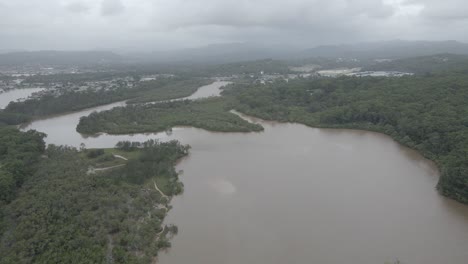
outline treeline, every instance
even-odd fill
[[[16,125],[24,123],[29,121],[30,119],[31,121],[31,116],[29,115],[18,113],[7,112],[3,110],[0,109],[0,126],[7,125]]]
[[[231,104],[233,108],[247,114],[270,120],[298,122],[318,127],[356,128],[381,132],[389,135],[398,141],[421,152],[425,156],[437,162],[441,171],[441,177],[437,187],[445,195],[464,203],[468,203],[468,104],[468,75],[454,73],[452,74],[434,74],[426,76],[410,76],[398,78],[346,77],[331,79],[327,78],[310,80],[300,79],[287,82],[279,81],[270,85],[247,85],[234,87],[224,93],[231,98]]]
[[[230,63],[203,67],[199,67],[193,70],[194,72],[201,76],[205,75],[212,76],[226,76],[246,74],[258,74],[263,71],[266,74],[287,74],[291,72],[288,66],[287,62],[279,60],[266,59],[264,60],[260,60],[240,62]]]
[[[124,72],[106,71],[101,72],[97,72],[75,73],[71,73],[51,74],[43,75],[39,74],[30,76],[26,78],[23,82],[32,84],[37,83],[49,84],[56,83],[71,83],[78,84],[91,81],[102,81],[111,80],[114,78],[121,78],[125,77],[130,76],[134,77],[135,79],[139,79],[139,75],[133,72]]]
[[[125,100],[135,98],[135,102],[154,100],[165,100],[188,96],[198,89],[198,87],[212,82],[211,80],[203,79],[167,78],[163,78],[152,81],[141,82],[134,88],[122,87],[110,90],[89,90],[80,92],[72,91],[63,91],[61,95],[57,96],[51,94],[47,94],[39,98],[34,98],[26,100],[22,102],[11,102],[4,111],[0,111],[0,123],[11,125],[23,123],[36,117],[39,117],[75,111],[97,106]]]
[[[64,91],[61,95],[57,96],[50,94],[44,95],[39,98],[29,99],[22,102],[10,102],[3,112],[4,115],[21,116],[30,118],[76,111],[88,108],[124,100],[132,96],[131,91],[127,88],[118,88],[111,91],[102,90],[77,92],[73,91]]]
[[[163,74],[174,74],[178,76],[182,76],[187,78],[202,77],[227,76],[245,74],[257,74],[262,71],[266,74],[270,74],[274,73],[285,74],[290,73],[289,66],[288,68],[289,62],[280,60],[267,59],[247,61],[227,63],[220,63],[216,64],[210,63],[201,63],[185,61],[184,62],[164,63],[148,63],[122,64],[112,65],[110,68],[118,72],[134,72],[144,74],[162,73]]]
[[[228,108],[223,99],[215,98],[195,101],[177,101],[145,105],[131,105],[124,107],[118,107],[111,110],[97,113],[93,113],[86,117],[82,117],[77,127],[78,132],[86,134],[94,134],[100,132],[104,132],[112,134],[122,134],[166,131],[176,126],[190,126],[204,129],[212,131],[227,132],[241,132],[260,131],[264,129],[258,124],[253,124],[246,121],[234,114],[230,113]]]
[[[375,63],[371,65],[365,66],[363,70],[378,71],[392,71],[409,72],[417,74],[452,73],[456,72],[461,73],[468,73],[468,56],[457,54],[440,54],[436,55],[409,58],[399,59],[391,61],[379,63]]]
[[[0,263],[144,263],[152,263],[159,250],[170,246],[169,239],[178,229],[171,226],[163,226],[162,222],[168,210],[168,199],[155,190],[154,181],[165,182],[166,195],[170,196],[182,191],[182,185],[178,180],[178,175],[174,168],[176,161],[188,153],[188,148],[175,141],[164,143],[150,141],[140,145],[138,157],[128,161],[127,165],[115,169],[93,173],[88,170],[92,160],[83,155],[73,148],[50,145],[45,152],[46,157],[39,162],[33,175],[26,181],[15,199],[9,204],[2,207],[2,227],[0,235]]]
[[[213,83],[213,79],[198,78],[183,80],[180,80],[175,82],[171,82],[164,85],[158,85],[159,80],[141,82],[139,86],[141,90],[148,91],[143,94],[139,95],[137,98],[131,99],[127,102],[130,104],[139,103],[153,102],[187,97],[196,92],[199,87]]]

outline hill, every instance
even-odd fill
[[[306,50],[297,55],[301,57],[324,57],[347,58],[370,59],[376,59],[380,58],[385,59],[394,59],[437,54],[445,53],[460,54],[468,55],[468,44],[455,41],[412,41],[394,40],[396,41],[375,42],[361,43],[345,45],[336,45],[320,46]]]
[[[10,66],[33,65],[67,65],[71,66],[84,65],[90,65],[112,63],[122,62],[122,57],[112,52],[104,51],[28,51],[26,52],[16,52],[0,54],[0,66]]]
[[[378,71],[393,71],[410,72],[418,74],[434,73],[449,72],[460,72],[458,73],[468,72],[468,55],[444,54],[438,54],[436,55],[426,56],[422,56],[411,58],[407,58],[399,59],[391,61],[379,63],[367,67],[363,70]]]

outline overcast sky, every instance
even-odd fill
[[[89,49],[117,49],[160,50],[199,46],[214,43],[244,42],[287,43],[304,47],[316,45],[399,39],[418,40],[451,40],[468,41],[468,0],[463,0],[0,0],[0,49],[59,49],[66,50]]]

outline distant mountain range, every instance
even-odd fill
[[[438,54],[444,53],[459,54],[468,54],[468,44],[455,41],[408,41],[397,40],[393,41],[360,43],[347,45],[332,45],[315,47],[301,52],[301,56],[310,57],[323,57],[369,59],[395,59]]]
[[[320,46],[303,50],[299,50],[284,46],[276,45],[265,45],[246,43],[237,43],[210,45],[204,47],[163,52],[158,52],[137,54],[133,54],[129,56],[135,60],[140,61],[166,62],[222,63],[266,59],[300,59],[318,57],[326,58],[369,59],[395,59],[429,55],[444,53],[461,54],[468,54],[468,44],[455,41],[410,41],[394,40],[396,41],[373,42],[343,45],[334,45]]]
[[[33,51],[31,52],[25,51],[15,52],[0,54],[0,66],[25,65],[66,65],[75,66],[91,65],[107,63],[117,63],[122,62],[123,58],[121,56],[109,51]]]
[[[446,54],[441,54],[415,57],[398,59],[379,63],[375,63],[364,67],[363,71],[392,71],[409,72],[419,74],[449,72],[459,72],[468,73],[468,55],[456,54]]]
[[[320,46],[308,49],[302,50],[280,45],[243,43],[218,44],[195,48],[168,51],[148,52],[136,52],[120,54],[108,51],[44,51],[0,53],[0,65],[19,65],[32,64],[55,65],[85,65],[131,63],[155,63],[159,64],[170,63],[207,63],[212,64],[269,59],[293,60],[320,57],[325,58],[368,59],[397,59],[445,53],[468,55],[468,44],[455,41],[410,41],[394,40],[396,41],[373,42],[343,45],[334,45]]]
[[[135,61],[154,62],[159,62],[163,63],[168,62],[180,62],[203,63],[223,63],[258,60],[273,58],[287,58],[292,51],[286,47],[274,45],[265,45],[246,43],[229,43],[227,44],[216,44],[195,48],[166,51],[162,51],[146,53],[132,53],[127,55],[127,57]]]

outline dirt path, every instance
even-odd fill
[[[169,196],[165,195],[158,187],[155,181],[153,179],[154,186],[155,188],[162,196],[163,197],[169,200]]]
[[[103,171],[119,167],[124,166],[126,165],[124,164],[119,164],[121,165],[110,166],[112,167],[99,168],[95,168],[94,171]]]
[[[112,167],[100,168],[89,168],[87,172],[87,174],[93,174],[100,171],[104,171],[115,168],[125,166],[125,164],[119,164],[121,165],[110,166]]]
[[[120,155],[113,154],[114,157],[127,161],[128,161],[128,159]]]

